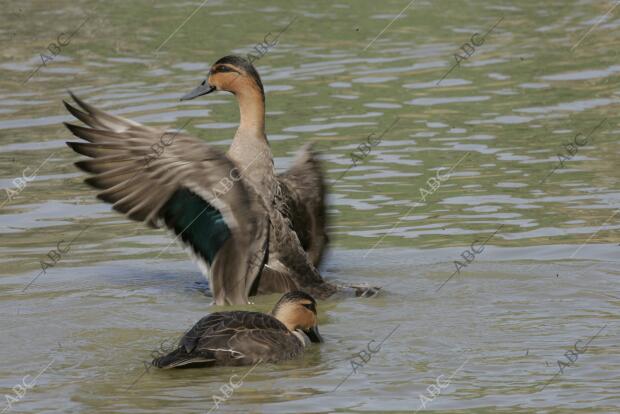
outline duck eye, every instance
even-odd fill
[[[314,303],[304,303],[303,306],[312,311],[316,313],[316,309]]]
[[[226,66],[219,66],[217,69],[218,72],[230,72],[233,70]]]

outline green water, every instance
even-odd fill
[[[0,18],[0,253],[0,360],[0,395],[11,395],[16,384],[45,370],[9,412],[116,413],[207,412],[232,374],[245,375],[247,368],[144,373],[143,363],[162,341],[179,335],[212,309],[202,275],[166,233],[127,220],[96,199],[73,164],[81,158],[63,144],[71,137],[61,123],[72,120],[62,105],[69,89],[94,105],[146,124],[181,127],[224,150],[234,134],[239,114],[233,97],[222,92],[181,104],[179,98],[203,81],[210,64],[226,54],[249,54],[256,45],[282,31],[277,44],[254,62],[266,88],[267,130],[278,169],[286,168],[301,145],[312,140],[321,153],[330,183],[329,201],[331,249],[321,271],[327,279],[385,286],[384,292],[374,299],[332,299],[319,304],[320,324],[327,343],[310,348],[302,360],[279,365],[259,365],[215,412],[412,412],[425,400],[426,411],[453,413],[616,413],[620,411],[618,340],[619,173],[618,141],[620,12],[613,1],[324,1],[107,1],[4,1]],[[602,328],[587,350],[543,388],[577,340],[585,342]],[[393,331],[380,350],[353,372],[351,363],[370,341],[380,342]],[[427,388],[441,375],[451,383],[432,398]],[[250,309],[269,310],[277,296],[259,297]]]

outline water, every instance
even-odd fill
[[[618,413],[620,404],[618,241],[618,104],[620,100],[618,53],[618,11],[612,2],[416,1],[392,22],[407,5],[407,1],[303,2],[210,1],[182,25],[202,2],[57,2],[12,2],[3,3],[0,96],[0,222],[2,234],[0,277],[1,340],[0,393],[11,396],[13,412],[77,413],[260,412],[410,412],[418,409],[446,413]],[[143,369],[152,352],[212,310],[201,274],[163,231],[154,231],[123,218],[97,199],[72,164],[80,158],[63,144],[70,137],[60,122],[71,120],[61,104],[68,88],[92,103],[144,123],[179,127],[191,120],[188,131],[223,149],[230,143],[238,118],[233,98],[222,93],[180,104],[178,98],[201,82],[211,62],[230,53],[244,54],[291,23],[277,44],[255,62],[267,91],[267,128],[278,167],[285,168],[301,145],[312,140],[322,152],[330,182],[331,249],[321,271],[327,279],[385,286],[375,299],[332,299],[319,303],[320,324],[326,343],[311,347],[303,359],[279,365],[166,372]],[[44,49],[78,28],[82,26],[56,56]],[[265,296],[247,309],[269,310],[278,296]],[[232,394],[223,387],[234,374],[245,379]],[[41,262],[51,250],[57,262],[41,273]],[[32,386],[25,393],[18,399],[11,389],[24,381]],[[459,52],[462,60],[443,80]],[[358,162],[352,167],[351,153],[356,151]]]

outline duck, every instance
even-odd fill
[[[265,131],[265,93],[259,74],[250,62],[240,56],[225,56],[212,64],[206,78],[192,91],[181,97],[183,102],[219,91],[233,93],[239,108],[239,124],[228,151],[224,152],[200,139],[182,132],[148,126],[98,109],[68,91],[75,104],[64,101],[65,108],[85,126],[64,122],[70,132],[82,141],[70,141],[66,144],[76,152],[90,158],[74,163],[77,168],[92,175],[84,181],[101,192],[96,196],[130,219],[142,222],[153,228],[167,228],[190,254],[206,278],[216,305],[248,304],[251,296],[303,289],[319,299],[327,298],[338,292],[351,292],[357,296],[370,296],[377,290],[364,284],[343,285],[327,282],[318,270],[328,243],[326,204],[326,186],[320,161],[311,144],[304,145],[289,170],[276,174],[273,157]]]
[[[275,363],[298,358],[303,355],[305,348],[312,343],[322,343],[323,339],[318,329],[316,302],[312,296],[302,291],[291,291],[283,295],[276,304],[270,314],[247,311],[229,311],[212,313],[199,320],[181,339],[177,348],[168,354],[153,360],[152,365],[161,369],[221,366],[233,366],[252,365],[260,363]]]

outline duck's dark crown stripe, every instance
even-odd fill
[[[262,82],[258,73],[252,64],[247,60],[242,57],[233,55],[229,55],[222,58],[215,62],[214,66],[220,64],[229,64],[240,68],[250,75],[258,86],[264,97],[264,90]]]

